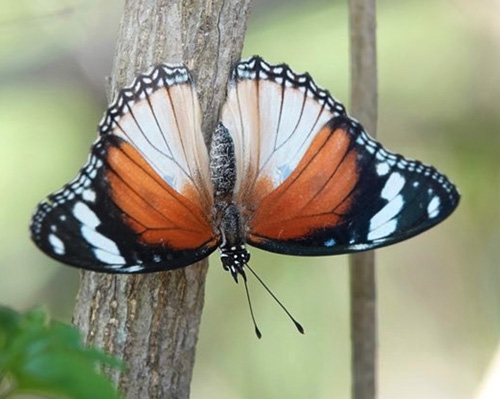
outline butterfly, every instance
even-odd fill
[[[92,147],[89,159],[76,178],[38,205],[30,226],[32,240],[41,250],[58,261],[84,269],[114,273],[137,273],[161,271],[185,267],[206,257],[219,247],[223,267],[237,280],[250,258],[246,244],[276,253],[305,256],[342,254],[373,249],[399,242],[421,233],[447,218],[458,205],[459,195],[454,185],[434,168],[389,152],[366,133],[360,123],[348,116],[343,105],[315,83],[309,74],[296,74],[286,64],[270,65],[257,56],[235,64],[229,79],[226,100],[208,150],[201,131],[201,113],[194,82],[187,67],[162,64],[137,77],[131,85],[121,90],[100,123],[98,139]]]

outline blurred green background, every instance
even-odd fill
[[[380,105],[378,138],[392,150],[437,166],[459,186],[463,201],[450,219],[436,228],[409,241],[378,251],[379,385],[381,399],[490,399],[500,397],[500,389],[491,395],[493,383],[500,385],[500,370],[493,368],[493,359],[500,350],[500,210],[500,3],[486,0],[378,0],[378,38]],[[105,108],[105,77],[109,74],[122,6],[121,1],[73,0],[2,0],[0,8],[0,303],[22,310],[44,303],[58,319],[70,320],[79,278],[79,271],[62,266],[44,256],[30,243],[27,228],[31,214],[38,201],[73,177],[84,162],[96,134],[96,126]],[[242,285],[235,285],[214,256],[211,263],[192,390],[192,398],[348,398],[350,389],[349,308],[347,257],[304,258],[280,256],[252,250],[252,265],[306,328],[306,336],[300,336],[273,301],[253,280],[251,288],[256,315],[264,336],[259,342],[254,335]],[[286,61],[297,71],[308,71],[348,107],[349,57],[346,1],[259,1],[255,2],[244,50],[245,56],[260,54],[271,63]]]

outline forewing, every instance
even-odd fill
[[[237,196],[248,226],[248,243],[273,252],[303,255],[337,254],[371,249],[397,242],[422,232],[446,218],[458,204],[459,196],[453,184],[433,168],[389,152],[365,133],[362,126],[347,116],[342,106],[314,84],[307,75],[295,75],[285,66],[272,67],[255,58],[236,67],[232,87],[231,104],[226,105],[226,120],[231,127],[237,151],[242,156],[239,169],[245,173],[240,177]],[[291,137],[283,146],[287,151],[279,157],[279,145],[263,150],[270,143],[261,137],[274,137]],[[265,113],[260,111],[275,90],[281,94],[274,99],[287,98],[288,90],[297,99],[293,102],[270,102]],[[287,133],[282,133],[277,127],[284,115],[289,115]],[[288,84],[277,80],[278,72],[282,73]],[[250,146],[252,139],[246,137],[254,137],[258,145]],[[255,155],[266,151],[270,154],[264,157]]]
[[[174,190],[181,191],[185,185],[192,185],[207,205],[212,202],[208,153],[201,131],[201,112],[193,82],[187,68],[180,66],[168,66],[163,64],[156,67],[148,74],[139,76],[131,85],[120,92],[106,113],[100,125],[100,136],[115,135],[130,143],[146,161]]]
[[[246,207],[251,213],[257,209],[262,198],[285,181],[295,168],[324,124],[333,117],[345,114],[344,107],[330,96],[328,92],[317,87],[308,74],[296,75],[285,65],[271,66],[257,56],[247,61],[238,63],[233,71],[229,84],[228,97],[222,112],[222,122],[228,129],[234,139],[237,171],[237,178],[235,190],[238,202]]]
[[[204,258],[216,248],[217,240],[211,224],[211,184],[204,171],[208,171],[208,159],[200,129],[198,103],[187,71],[181,67],[172,68],[162,65],[147,75],[140,76],[131,87],[122,91],[106,114],[100,127],[101,137],[93,147],[89,160],[75,180],[40,204],[33,217],[31,227],[32,238],[39,248],[57,260],[75,266],[98,271],[120,273],[131,273],[173,269],[185,266]],[[176,118],[176,106],[184,114]]]

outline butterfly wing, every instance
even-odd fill
[[[31,229],[32,238],[39,248],[57,260],[75,266],[98,271],[120,273],[146,272],[172,269],[185,266],[205,257],[215,249],[218,241],[211,224],[212,188],[209,175],[208,154],[200,128],[200,109],[190,75],[185,68],[160,65],[147,74],[139,76],[131,86],[121,91],[105,115],[100,125],[100,137],[93,147],[88,161],[75,180],[68,184],[39,205],[32,220]]]
[[[318,88],[308,75],[296,75],[286,65],[270,66],[257,57],[236,65],[229,89],[228,102],[223,112],[223,122],[233,135],[238,161],[237,201],[244,210],[248,228],[247,240],[252,245],[274,252],[301,255],[315,255],[338,254],[371,249],[391,244],[408,238],[428,229],[446,218],[458,204],[459,196],[453,184],[433,168],[389,152],[365,133],[361,125],[347,116],[343,107],[326,92]]]

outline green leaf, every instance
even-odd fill
[[[116,399],[120,397],[109,380],[96,370],[98,365],[104,365],[123,369],[123,363],[99,350],[85,347],[81,341],[78,331],[71,326],[58,322],[49,322],[47,314],[43,309],[34,309],[22,315],[4,307],[0,307],[0,388],[2,384],[2,376],[9,380],[10,384],[16,386],[16,393],[24,392],[75,399]]]

